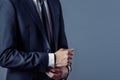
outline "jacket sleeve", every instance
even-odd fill
[[[64,21],[63,17],[62,8],[59,0],[59,7],[60,11],[59,22],[60,27],[58,28],[60,28],[59,31],[60,29],[59,34],[59,40],[58,38],[59,42],[59,48],[63,48],[67,49],[68,47],[68,45],[65,32]]]
[[[45,72],[48,66],[48,55],[47,53],[39,52],[26,52],[20,51],[16,49],[17,39],[17,33],[16,26],[17,28],[16,16],[15,9],[12,3],[12,2],[9,1],[11,0],[0,0],[0,66],[7,68],[21,70],[30,70],[35,68],[36,69],[37,67],[40,72]]]

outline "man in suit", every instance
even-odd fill
[[[73,49],[68,49],[68,46],[65,34],[64,27],[62,12],[61,7],[59,0],[0,0],[0,66],[7,68],[8,68],[7,75],[7,80],[57,80],[64,79],[68,76],[70,68],[69,67],[72,59],[73,53]]]

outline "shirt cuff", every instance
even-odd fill
[[[49,62],[48,66],[51,67],[55,68],[54,67],[55,63],[55,58],[54,53],[49,53]]]

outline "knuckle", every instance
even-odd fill
[[[68,52],[69,51],[65,50],[65,53],[68,54]]]

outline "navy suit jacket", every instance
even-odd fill
[[[32,0],[0,0],[0,66],[7,68],[8,68],[7,75],[7,80],[50,80],[45,74],[46,70],[47,72],[48,64],[48,54],[51,50],[51,48],[48,42],[44,26],[41,22],[39,15],[34,4]],[[60,48],[68,48],[65,34],[64,27],[63,18],[62,14],[61,7],[59,0],[48,0],[48,2],[52,18],[53,26],[54,47],[52,50],[54,50],[53,52],[57,51]]]

